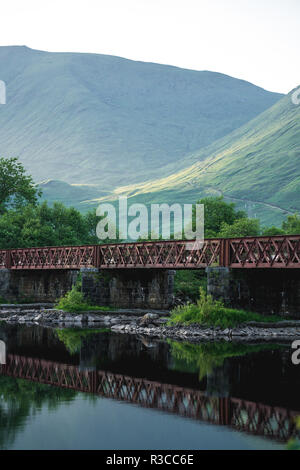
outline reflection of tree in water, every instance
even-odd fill
[[[56,333],[59,340],[63,342],[67,349],[70,354],[75,354],[79,352],[81,348],[84,339],[89,336],[109,331],[107,328],[99,329],[85,329],[68,328],[64,329],[56,329]]]
[[[287,444],[287,449],[290,450],[300,450],[300,433],[299,431],[298,434],[298,436],[290,439]],[[295,419],[297,428],[300,432],[300,416],[300,415]]]
[[[170,347],[172,357],[174,361],[174,369],[186,372],[198,372],[200,381],[206,376],[212,373],[217,368],[223,366],[225,359],[228,358],[241,356],[265,350],[273,350],[279,348],[279,345],[269,344],[263,344],[255,345],[226,342],[219,342],[194,344],[186,342],[177,342],[172,340],[168,340]]]
[[[63,389],[47,385],[30,382],[25,380],[2,376],[0,376],[0,449],[9,448],[13,443],[18,432],[22,430],[28,418],[34,416],[40,411],[43,406],[47,407],[49,411],[57,409],[62,404],[70,404],[75,398],[78,392],[68,389]]]

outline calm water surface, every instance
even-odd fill
[[[288,440],[298,435],[293,418],[300,414],[300,367],[291,363],[291,344],[234,344],[227,342],[195,344],[171,341],[149,340],[144,337],[115,334],[104,330],[54,329],[37,326],[17,326],[0,323],[0,360],[7,363],[0,366],[0,449],[282,449]],[[4,343],[7,349],[3,354]]]

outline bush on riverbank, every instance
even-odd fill
[[[170,325],[179,324],[183,324],[187,325],[195,323],[208,326],[220,327],[225,328],[237,326],[248,321],[271,322],[282,320],[282,318],[275,316],[264,316],[257,313],[234,309],[225,307],[222,301],[214,300],[211,295],[206,294],[204,288],[200,286],[200,297],[194,305],[190,303],[183,306],[179,306],[172,310],[169,322]]]
[[[83,294],[79,289],[78,285],[75,285],[65,296],[61,297],[57,304],[56,303],[56,308],[71,313],[75,313],[94,310],[105,311],[109,311],[114,310],[110,307],[103,307],[90,305],[86,300]]]

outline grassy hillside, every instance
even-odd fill
[[[42,199],[47,201],[51,204],[56,201],[61,202],[68,206],[73,206],[77,208],[83,207],[83,211],[89,200],[103,196],[107,194],[106,192],[101,192],[97,186],[93,185],[86,185],[74,184],[72,185],[62,181],[56,180],[49,180],[42,182],[38,185],[42,190]]]
[[[185,166],[184,157],[228,134],[274,104],[282,95],[268,92],[247,82],[214,72],[186,70],[174,67],[150,63],[137,62],[116,57],[94,54],[52,53],[37,51],[24,47],[0,47],[0,79],[5,81],[7,86],[7,104],[0,106],[0,154],[7,157],[18,156],[37,182],[47,179],[60,180],[72,184],[97,185],[101,190],[110,190],[114,187],[160,177],[177,171]],[[84,198],[91,196],[88,190]]]
[[[167,177],[137,185],[133,185],[117,189],[114,193],[114,197],[120,194],[128,194],[135,200],[151,202],[177,201],[188,202],[194,201],[201,196],[222,194],[229,200],[236,202],[238,206],[248,210],[249,216],[261,218],[265,224],[279,223],[289,212],[300,211],[300,106],[293,105],[290,93],[265,112],[229,135],[204,149],[187,157],[184,162],[191,165],[185,169]]]

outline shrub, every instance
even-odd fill
[[[281,320],[281,317],[271,316],[264,316],[257,313],[234,309],[225,307],[223,302],[219,300],[214,300],[211,295],[206,294],[204,288],[200,286],[200,296],[196,304],[189,304],[182,306],[176,307],[171,313],[169,324],[183,324],[187,325],[195,323],[203,325],[219,327],[225,328],[229,327],[233,327],[248,321],[272,322]]]
[[[83,293],[79,291],[77,286],[73,286],[72,288],[65,296],[61,297],[57,305],[57,308],[68,311],[73,312],[81,311],[83,310],[87,310],[88,308],[88,303],[85,301]]]
[[[92,310],[107,311],[114,310],[110,307],[94,306],[89,304],[85,298],[83,293],[79,290],[80,286],[80,283],[77,283],[65,296],[61,297],[56,306],[56,308],[72,313],[74,313]]]

